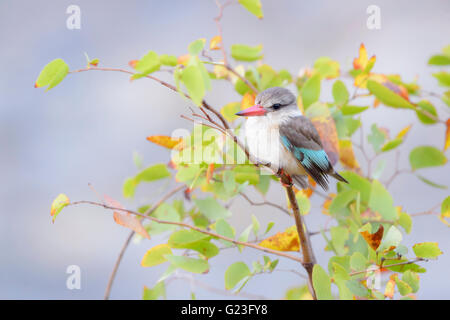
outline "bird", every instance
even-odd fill
[[[309,185],[307,181],[308,175],[326,191],[329,183],[328,175],[347,184],[349,182],[333,169],[318,132],[311,121],[301,113],[296,103],[296,98],[290,90],[280,87],[273,87],[260,92],[255,98],[255,105],[240,111],[235,115],[247,117],[244,126],[245,143],[247,144],[249,152],[256,157],[258,164],[265,164],[280,175],[287,175],[289,184],[305,190]]]

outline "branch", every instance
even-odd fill
[[[261,251],[290,259],[298,262],[303,263],[303,261],[301,258],[279,251],[267,248],[247,242],[238,241],[228,237],[224,236],[184,223],[171,221],[161,220],[154,217],[131,210],[117,207],[110,206],[106,204],[96,202],[92,201],[82,200],[80,201],[73,202],[68,205],[90,204],[93,205],[116,211],[120,211],[132,214],[158,223],[178,226],[191,229],[210,236],[234,243],[234,244],[249,247]]]
[[[397,266],[412,264],[413,263],[423,261],[427,262],[429,260],[422,258],[417,258],[412,260],[394,264],[383,266],[386,268]],[[369,271],[374,271],[379,270],[383,267],[379,265],[378,269],[366,269],[366,270],[349,273],[349,276],[352,276],[368,272]]]
[[[108,300],[110,296],[111,289],[116,275],[122,259],[125,252],[135,233],[134,231],[131,231],[123,245],[121,250],[117,258],[113,269],[109,278],[107,286],[105,290],[104,300]],[[160,205],[177,192],[181,190],[186,186],[180,185],[172,190],[161,198],[159,201],[145,212],[144,215],[149,215],[155,211]]]
[[[290,212],[281,206],[277,204],[267,201],[256,203],[258,202],[253,202],[247,195],[241,192],[240,195],[245,199],[252,205],[257,206],[262,206],[266,205],[274,207],[282,211],[290,216],[291,215]]]

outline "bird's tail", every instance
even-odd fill
[[[333,177],[342,182],[344,182],[348,184],[349,182],[335,171],[332,172],[334,173],[329,174]]]

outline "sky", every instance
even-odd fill
[[[143,80],[130,82],[127,76],[119,73],[91,72],[70,75],[57,87],[47,92],[32,87],[43,65],[56,58],[63,58],[73,70],[85,67],[85,51],[92,58],[100,58],[100,66],[125,68],[130,60],[137,59],[149,51],[179,55],[186,54],[188,43],[199,38],[209,39],[218,33],[213,18],[218,14],[214,1],[105,1],[47,1],[2,0],[0,4],[0,69],[0,176],[3,182],[0,186],[0,299],[101,299],[115,259],[129,231],[115,224],[110,214],[99,208],[84,206],[67,208],[52,225],[49,214],[50,204],[61,191],[74,200],[96,200],[96,194],[88,187],[89,182],[101,194],[107,194],[130,207],[156,201],[168,186],[158,182],[139,189],[134,201],[124,199],[121,192],[123,181],[137,172],[132,160],[134,152],[138,152],[146,165],[167,161],[169,152],[147,142],[144,137],[155,134],[170,135],[177,128],[191,128],[191,124],[179,117],[189,112],[190,102],[154,82]],[[225,9],[223,20],[224,45],[229,46],[235,43],[264,46],[264,61],[277,69],[285,68],[295,74],[321,56],[328,56],[340,62],[343,69],[349,69],[360,44],[364,43],[369,53],[378,56],[374,72],[400,73],[406,81],[417,79],[428,91],[443,92],[430,73],[437,70],[425,64],[431,55],[439,52],[450,41],[450,1],[428,1],[286,1],[262,0],[265,19],[259,20],[236,4]],[[405,238],[405,245],[426,241],[438,241],[444,253],[438,260],[426,263],[427,273],[421,277],[421,289],[417,297],[424,299],[450,298],[450,281],[447,275],[450,262],[450,230],[433,215],[414,218],[412,233]],[[443,126],[426,127],[417,122],[416,115],[381,107],[362,114],[363,129],[366,134],[372,123],[382,123],[394,133],[410,123],[414,124],[400,158],[400,167],[408,167],[408,152],[415,146],[425,144],[443,147]],[[143,286],[152,287],[165,267],[143,268],[138,264],[146,250],[164,239],[156,237],[151,240],[132,244],[126,253],[111,294],[112,299],[140,299]],[[425,211],[439,203],[448,195],[448,190],[433,189],[409,175],[402,175],[389,187],[396,203],[410,213]],[[232,221],[238,232],[251,223],[251,214],[257,214],[262,224],[273,221],[280,230],[293,224],[289,218],[269,208],[253,208],[243,201],[236,201],[230,209],[234,212]],[[303,280],[290,272],[279,272],[273,275],[261,275],[245,288],[246,294],[264,294],[268,298],[282,298],[286,289]],[[195,279],[223,290],[223,275],[230,260],[254,261],[260,254],[247,248],[242,255],[233,249],[216,258],[214,270]],[[198,298],[228,298],[194,285],[181,276],[167,285],[168,298],[189,299],[192,287]],[[214,106],[220,107],[240,98],[226,82],[214,82],[213,89],[205,98]],[[314,198],[311,212],[305,219],[310,230],[318,230],[327,219],[320,212],[321,198]],[[67,267],[78,265],[81,271],[81,290],[69,290],[66,285]],[[370,4],[380,7],[381,26],[379,30],[368,30],[366,9]],[[67,29],[67,7],[77,4],[81,10],[81,29]],[[443,168],[423,170],[425,175],[435,182],[449,185],[449,164]],[[325,266],[330,255],[323,251],[325,242],[318,236],[312,240],[319,263]],[[280,188],[272,187],[267,197],[272,201],[283,204],[284,196]],[[385,179],[393,172],[394,157],[388,154]],[[331,100],[330,88],[324,86],[322,100]],[[448,116],[448,109],[436,100],[441,115]],[[290,269],[299,267],[289,262],[282,262],[279,268]],[[172,81],[168,74],[160,74],[161,78]]]

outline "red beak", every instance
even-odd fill
[[[236,113],[236,115],[241,116],[261,116],[265,115],[267,111],[265,110],[263,106],[259,105],[255,105],[253,106]]]

